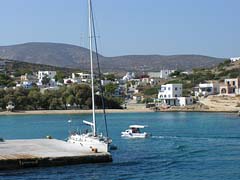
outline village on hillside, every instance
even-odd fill
[[[119,104],[118,108],[128,109],[129,108],[149,108],[154,111],[240,111],[240,74],[239,70],[240,62],[240,58],[232,58],[220,64],[215,69],[194,69],[191,71],[181,71],[173,69],[161,69],[157,72],[141,72],[143,73],[127,72],[124,76],[120,76],[113,73],[103,73],[101,80],[97,75],[93,75],[100,81],[104,89],[105,95],[113,99],[116,98]],[[7,110],[11,111],[15,109],[22,110],[23,106],[18,105],[30,100],[14,97],[13,91],[19,89],[23,89],[31,91],[31,89],[38,89],[40,94],[45,94],[51,92],[59,91],[63,88],[69,88],[74,85],[85,86],[89,86],[91,81],[91,75],[86,72],[72,72],[70,76],[65,76],[62,72],[47,70],[43,70],[35,72],[22,74],[19,76],[14,76],[12,72],[10,74],[6,70],[6,61],[0,61],[0,87],[6,95],[11,91],[10,95],[6,96],[0,95],[1,102],[0,107],[3,110]],[[49,105],[43,106],[37,105],[32,109],[63,109],[84,108],[80,103],[85,103],[74,99],[74,93],[70,94],[66,91],[64,95],[62,94],[54,99],[50,100]],[[114,108],[114,106],[109,105],[109,108]],[[82,98],[80,94],[77,98]],[[66,95],[65,100],[62,98]],[[24,110],[31,110],[31,108]]]

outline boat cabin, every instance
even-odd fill
[[[141,129],[143,129],[145,127],[141,125],[132,125],[128,127],[131,129],[132,133],[141,133],[140,130]]]

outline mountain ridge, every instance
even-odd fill
[[[74,45],[61,43],[35,42],[28,42],[30,43],[16,44],[17,45],[0,46],[0,58],[12,59],[13,60],[32,63],[41,64],[52,65],[60,67],[74,68],[78,68],[82,70],[88,70],[90,66],[89,57],[89,50],[86,48]],[[188,54],[174,55],[126,55],[111,57],[107,57],[99,54],[99,58],[101,62],[101,68],[105,71],[158,71],[163,68],[172,69],[190,70],[196,68],[212,67],[224,61],[224,58],[219,58],[201,55]],[[94,52],[94,58],[96,55]]]

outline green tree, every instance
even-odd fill
[[[56,77],[54,77],[57,82],[63,83],[63,78],[64,80],[65,74],[61,71],[57,71],[56,75],[54,76]]]
[[[48,85],[50,82],[50,78],[46,76],[45,75],[42,79],[42,84],[44,85]]]
[[[106,80],[109,80],[114,81],[116,78],[114,74],[108,74],[105,76]]]
[[[117,89],[117,84],[110,83],[106,85],[105,85],[104,89],[105,87],[105,93],[110,96],[114,94],[116,89]]]
[[[33,108],[34,109],[36,110],[40,108],[41,106],[41,94],[39,90],[33,89],[32,91],[31,89],[28,95],[28,100],[31,105]]]

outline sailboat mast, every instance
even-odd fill
[[[90,57],[91,73],[91,79],[92,95],[92,113],[93,129],[93,134],[95,137],[97,133],[96,132],[96,125],[95,110],[95,106],[94,89],[94,84],[93,67],[93,60],[92,43],[92,9],[91,0],[88,0],[88,16],[89,20],[88,18],[89,28],[89,43]]]

